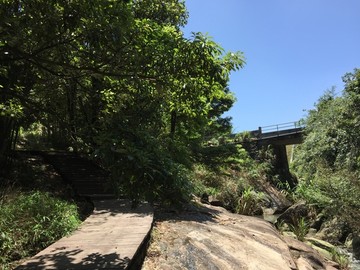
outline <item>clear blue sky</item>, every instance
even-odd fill
[[[343,85],[341,78],[346,72],[351,72],[355,67],[360,68],[360,0],[201,0],[186,0],[186,4],[189,14],[188,25],[183,29],[185,37],[190,37],[192,32],[200,32],[207,33],[227,51],[242,51],[245,55],[247,64],[243,69],[232,74],[230,84],[231,91],[235,93],[237,101],[227,115],[232,116],[234,131],[238,132],[257,129],[257,127],[300,120],[308,110],[313,108],[319,97],[328,89],[335,85],[337,93],[342,91]]]

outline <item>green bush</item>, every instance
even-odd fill
[[[219,199],[223,204],[225,208],[230,210],[235,211],[236,208],[240,197],[244,189],[241,183],[234,181],[226,181],[221,188],[218,195],[217,195]]]
[[[313,205],[318,209],[323,209],[332,204],[332,199],[323,188],[322,185],[323,184],[319,185],[316,180],[315,180],[307,182],[305,181],[300,182],[295,191],[295,200],[299,200],[304,199],[310,204]]]
[[[236,166],[240,169],[249,166],[252,161],[249,156],[246,150],[239,144],[222,144],[218,145],[209,145],[196,149],[194,155],[197,162],[205,165],[212,170],[219,170],[223,166]]]
[[[261,210],[261,206],[265,198],[264,194],[255,190],[252,186],[256,185],[260,179],[267,179],[267,168],[264,170],[264,164],[255,160],[250,157],[248,152],[240,145],[233,145],[227,149],[233,149],[226,153],[222,151],[226,148],[214,146],[207,147],[201,151],[208,153],[211,158],[212,162],[208,162],[204,158],[201,164],[194,165],[194,181],[196,189],[196,195],[200,196],[205,193],[209,195],[214,195],[223,203],[224,207],[231,211],[241,214],[250,215],[259,214]]]
[[[1,252],[0,263],[1,269],[5,269],[11,261],[18,260],[24,257],[32,255],[75,229],[81,222],[79,218],[76,205],[61,200],[53,197],[46,193],[37,191],[29,193],[20,193],[12,196],[6,201],[2,201],[0,205],[0,254]]]
[[[205,193],[208,195],[215,195],[223,204],[225,208],[240,214],[249,215],[253,215],[259,212],[262,203],[265,197],[263,193],[255,191],[249,184],[252,178],[252,176],[245,172],[241,172],[230,169],[232,168],[222,169],[225,171],[214,173],[216,172],[211,171],[202,165],[197,165],[195,168],[195,179],[196,195],[200,196]]]
[[[319,99],[314,109],[309,111],[306,120],[306,124],[304,142],[295,149],[294,162],[292,167],[300,180],[300,184],[296,191],[297,195],[304,198],[309,202],[317,206],[330,219],[336,216],[348,225],[352,231],[360,232],[360,215],[358,210],[360,206],[359,196],[360,188],[360,177],[359,173],[360,163],[360,139],[358,135],[360,131],[360,111],[359,107],[360,97],[360,69],[355,69],[353,73],[348,73],[343,77],[344,88],[341,94],[334,89],[326,91]]]

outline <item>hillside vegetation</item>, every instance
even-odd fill
[[[331,91],[324,94],[306,119],[305,142],[295,149],[292,169],[299,179],[299,186],[292,190],[276,173],[271,147],[253,152],[250,135],[246,133],[237,136],[248,142],[247,146],[226,141],[232,131],[231,118],[222,116],[236,102],[229,86],[230,74],[246,65],[242,52],[227,52],[207,35],[194,32],[191,38],[185,38],[181,30],[186,24],[188,16],[184,0],[137,0],[117,1],[89,0],[67,1],[60,0],[48,1],[43,0],[31,1],[6,0],[1,2],[0,19],[0,208],[5,213],[0,220],[0,240],[1,262],[5,263],[30,254],[77,226],[79,219],[72,196],[59,195],[52,182],[41,181],[37,172],[29,172],[33,181],[26,181],[26,174],[14,175],[19,165],[14,149],[51,149],[77,152],[90,158],[109,172],[115,193],[135,201],[146,200],[160,205],[180,207],[190,201],[194,195],[201,197],[214,196],[227,208],[234,212],[251,215],[261,213],[262,208],[271,207],[272,201],[264,191],[264,185],[282,190],[281,194],[293,201],[304,199],[327,218],[338,217],[343,222],[347,232],[359,232],[360,153],[360,73],[358,69],[344,76],[345,88],[340,96]],[[44,203],[50,208],[41,208]]]
[[[343,222],[344,230],[360,233],[360,217],[359,212],[360,202],[359,198],[360,190],[360,139],[359,135],[360,129],[360,69],[355,69],[353,73],[347,73],[343,78],[345,85],[343,92],[337,96],[334,90],[327,91],[319,100],[314,109],[309,111],[306,121],[306,133],[304,143],[296,148],[293,168],[300,180],[300,184],[296,190],[296,194],[315,206],[327,216],[339,218]]]

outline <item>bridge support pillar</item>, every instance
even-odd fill
[[[287,184],[292,188],[293,188],[297,185],[296,180],[291,174],[289,169],[289,165],[287,156],[286,145],[274,145],[273,147],[276,160],[275,161],[275,168],[277,173],[279,174],[280,180],[283,184]]]

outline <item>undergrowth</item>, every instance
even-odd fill
[[[350,269],[350,260],[347,254],[343,253],[342,251],[335,247],[336,248],[331,249],[330,254],[331,252],[332,260],[339,264],[339,269],[343,270],[347,270]]]
[[[220,200],[225,208],[235,213],[247,215],[258,215],[262,212],[261,207],[265,202],[266,199],[264,194],[254,188],[254,181],[266,178],[266,173],[263,164],[251,158],[247,151],[240,145],[236,145],[231,153],[223,156],[223,161],[217,163],[213,161],[222,155],[222,148],[214,146],[208,147],[205,152],[209,155],[207,160],[203,160],[194,166],[194,180],[195,192],[197,196],[202,197],[204,194],[213,196]]]
[[[0,251],[1,255],[0,260],[0,268],[4,269],[8,268],[11,262],[34,254],[60,238],[74,230],[81,222],[79,218],[76,205],[51,196],[49,193],[37,191],[29,193],[22,193],[13,195],[13,198],[0,204]]]
[[[51,166],[43,162],[41,158],[24,152],[25,153],[19,153],[11,169],[12,172],[0,180],[0,270],[7,270],[13,269],[26,257],[35,255],[35,254],[60,238],[74,230],[80,223],[89,214],[91,210],[88,204],[84,201],[74,201],[70,187],[64,185],[61,178],[54,170]]]

